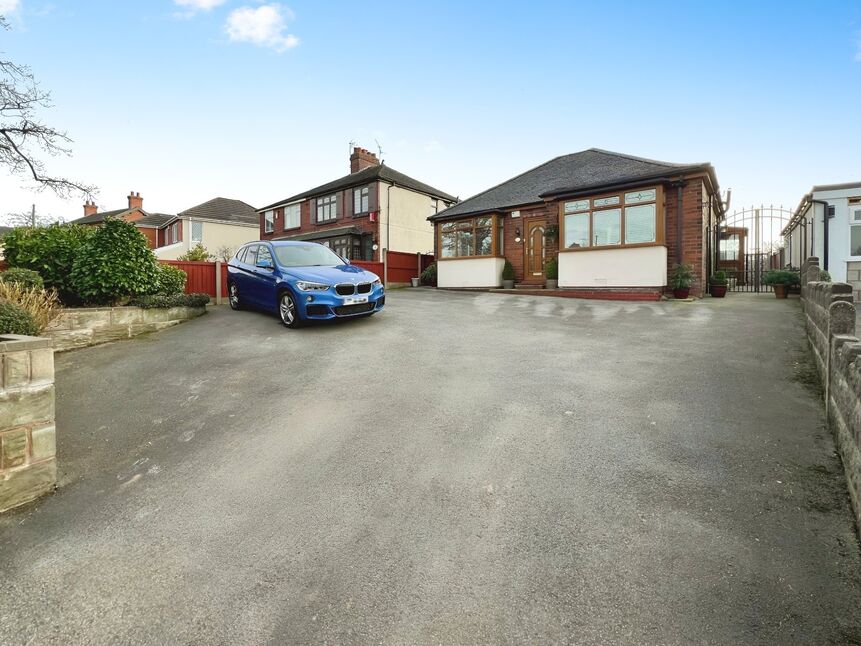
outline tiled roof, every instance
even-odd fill
[[[164,214],[147,214],[146,216],[133,222],[134,226],[139,226],[159,228],[178,217],[176,215]]]
[[[230,199],[218,197],[180,212],[178,216],[184,218],[195,218],[224,221],[230,223],[238,223],[259,225],[259,217],[254,207],[240,200]]]
[[[69,223],[76,224],[93,224],[103,222],[106,217],[116,217],[121,216],[133,210],[134,209],[124,208],[126,209],[112,210],[113,211],[100,212],[73,220]]]
[[[383,164],[379,164],[345,176],[330,182],[279,201],[259,209],[260,212],[289,203],[327,194],[336,191],[378,180],[386,181],[451,202],[456,202],[456,198],[433,187],[412,178]]]
[[[541,202],[544,196],[614,185],[663,175],[711,168],[710,164],[679,164],[646,159],[593,148],[581,152],[560,156],[461,202],[428,218],[433,220],[498,210]]]

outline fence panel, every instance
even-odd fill
[[[384,280],[384,264],[380,262],[365,261],[351,260],[350,263],[368,271],[375,273],[382,280]]]
[[[419,275],[418,267],[419,259],[418,255],[404,252],[387,251],[388,275],[388,281],[391,285],[393,283],[410,284],[410,279]]]
[[[180,268],[185,271],[188,277],[185,292],[188,293],[204,293],[209,295],[214,298],[216,295],[216,263],[203,261],[184,261],[162,260],[163,263]],[[222,267],[222,284],[224,290],[224,276],[226,273]],[[226,295],[226,290],[221,293]]]

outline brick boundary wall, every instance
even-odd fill
[[[814,257],[806,260],[801,269],[802,289],[801,301],[806,323],[806,333],[823,386],[826,418],[833,433],[844,468],[857,524],[861,533],[861,342],[856,335],[856,311],[853,301],[853,287],[845,283],[820,282],[818,259]]]
[[[55,407],[53,350],[50,339],[3,334],[0,338],[0,512],[25,504],[54,489],[56,478],[56,452],[54,414]]]
[[[197,317],[207,312],[205,307],[140,308],[127,306],[121,307],[82,308],[65,309],[42,333],[53,340],[55,349],[60,351],[84,347],[117,340],[131,338],[140,334],[157,331]]]

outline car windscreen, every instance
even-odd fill
[[[344,261],[327,247],[315,244],[297,245],[274,246],[274,251],[278,264],[284,267],[331,266],[343,265]]]

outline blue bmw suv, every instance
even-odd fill
[[[322,320],[343,317],[369,316],[383,309],[385,301],[384,287],[377,275],[349,263],[325,246],[317,243],[284,241],[268,242],[261,241],[245,244],[228,263],[228,292],[230,305],[233,310],[251,307],[278,313],[285,326],[295,328],[310,320]]]

